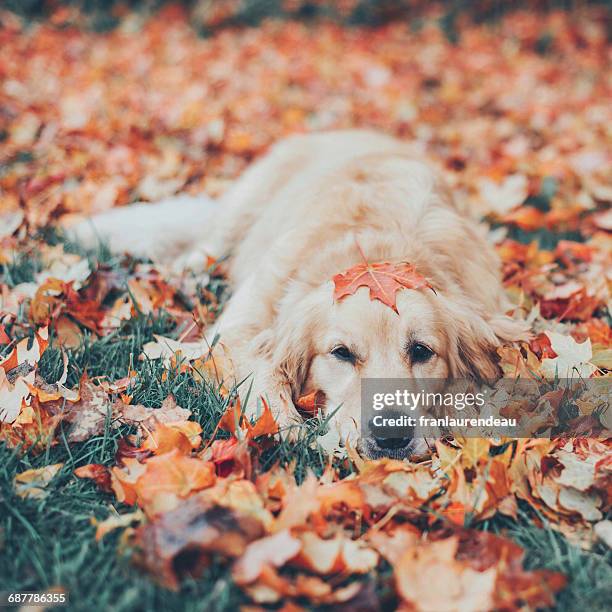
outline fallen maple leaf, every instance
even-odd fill
[[[326,398],[324,392],[320,390],[314,391],[309,394],[302,396],[296,401],[296,408],[306,416],[310,417],[314,416],[325,407]]]
[[[263,410],[258,416],[254,424],[251,424],[242,411],[241,404],[239,398],[229,404],[219,423],[220,428],[231,433],[238,438],[251,440],[263,436],[270,436],[278,433],[279,429],[273,414],[265,398],[261,397],[260,399]]]
[[[527,177],[521,174],[514,174],[506,177],[500,185],[486,177],[480,180],[478,186],[481,198],[486,205],[486,211],[494,212],[500,216],[507,213],[524,202],[528,194],[528,184]]]
[[[467,469],[468,468],[476,467],[481,460],[488,461],[489,451],[491,447],[491,442],[484,438],[466,438],[459,441],[459,443],[461,450],[461,459]]]
[[[61,346],[72,349],[77,348],[83,343],[83,334],[77,324],[67,316],[61,316],[55,321],[54,326],[58,342]]]
[[[78,395],[62,389],[39,399],[46,402],[49,410],[73,426],[68,435],[69,442],[80,442],[103,433],[106,426],[117,428],[122,425],[135,425],[145,432],[146,438],[143,450],[157,450],[157,455],[170,449],[182,441],[186,452],[200,445],[201,427],[195,422],[186,420],[192,413],[178,406],[172,396],[168,396],[159,408],[148,408],[141,405],[126,404],[119,399],[112,405],[105,386],[96,384],[87,377],[83,377],[80,383]],[[35,388],[34,393],[40,396],[41,390]],[[57,401],[60,397],[70,401]],[[162,438],[166,438],[166,442],[162,444]]]
[[[380,301],[391,308],[397,313],[396,298],[396,292],[403,288],[414,289],[433,288],[425,278],[417,272],[413,265],[407,262],[393,263],[366,263],[355,265],[344,273],[333,276],[333,281],[335,286],[334,299],[338,301],[349,295],[353,295],[361,286],[369,288],[370,299]]]
[[[417,545],[420,539],[421,535],[420,531],[410,523],[406,523],[395,527],[388,531],[376,530],[370,530],[367,535],[367,539],[371,544],[391,565],[395,566],[400,560],[407,550]]]
[[[131,436],[130,436],[119,439],[115,458],[116,462],[119,467],[123,467],[125,464],[125,460],[137,459],[140,463],[154,454],[149,450],[143,449],[142,447],[136,446]]]
[[[83,378],[80,383],[79,400],[73,403],[57,402],[57,409],[66,421],[74,425],[68,435],[68,440],[72,442],[80,442],[88,439],[103,432],[107,422],[112,423],[112,407],[105,391],[100,387],[87,378]]]
[[[557,356],[554,358],[547,358],[542,361],[541,371],[547,378],[552,379],[556,377],[563,378],[588,378],[596,371],[596,367],[590,363],[592,356],[592,349],[590,339],[586,339],[583,343],[579,344],[571,336],[567,336],[547,330],[546,335],[549,337],[552,349]]]
[[[525,605],[532,609],[554,606],[554,594],[565,586],[566,580],[563,574],[547,570],[537,570],[527,571],[523,569],[524,551],[518,544],[506,538],[490,533],[471,529],[455,528],[455,532],[460,539],[456,556],[457,560],[480,572],[496,569],[497,573],[494,595],[494,609],[513,610]]]
[[[214,465],[198,458],[185,456],[179,450],[175,449],[165,454],[152,457],[146,460],[144,473],[140,475],[134,484],[137,503],[150,515],[169,510],[177,506],[179,498],[185,498],[192,493],[213,485],[216,479]]]
[[[27,400],[30,394],[30,388],[27,381],[22,377],[18,377],[13,385],[10,381],[5,373],[4,369],[0,368],[0,422],[11,424],[17,419],[22,411],[23,407],[27,405]]]
[[[265,566],[259,578],[255,583],[243,587],[253,601],[263,604],[273,604],[283,601],[283,610],[290,612],[301,612],[303,608],[292,603],[292,599],[305,599],[314,605],[327,606],[335,606],[339,609],[361,609],[370,610],[379,608],[379,601],[370,582],[365,582],[354,581],[344,586],[336,587],[334,583],[314,575],[297,574],[293,580],[277,573],[276,569],[270,566]]]
[[[48,346],[48,327],[37,329],[33,338],[25,338],[19,341],[13,348],[0,362],[0,424],[5,423],[17,425],[23,425],[32,422],[33,409],[31,396],[36,378],[35,371],[40,360]]]
[[[231,473],[240,478],[250,477],[252,468],[248,440],[241,440],[234,437],[226,440],[215,440],[208,450],[203,455],[203,457],[213,462],[215,466],[218,477],[228,477]]]
[[[32,368],[36,366],[48,346],[49,338],[48,327],[40,327],[36,332],[33,339],[27,338],[20,340],[10,353],[0,360],[0,367],[7,373],[22,364],[29,364]]]
[[[83,297],[74,289],[74,282],[65,282],[61,279],[50,277],[45,280],[37,290],[30,306],[30,318],[37,324],[48,324],[58,318],[61,313],[69,314],[75,320],[94,332],[99,332],[101,322],[105,315],[99,304]],[[72,329],[73,334],[79,331]]]
[[[169,395],[162,403],[159,408],[149,408],[139,404],[135,405],[131,404],[126,404],[118,399],[114,406],[114,413],[120,416],[122,422],[132,425],[137,425],[144,429],[154,429],[158,423],[176,423],[182,421],[187,421],[191,415],[191,411],[180,407],[172,395]]]
[[[47,324],[54,313],[54,310],[61,306],[61,297],[65,283],[59,279],[49,278],[38,288],[35,295],[30,304],[30,317],[33,322],[39,324]]]
[[[161,358],[166,364],[177,354],[187,361],[198,359],[205,355],[209,355],[211,350],[210,345],[203,339],[197,342],[182,342],[166,337],[158,335],[154,335],[155,341],[148,342],[143,347],[143,355],[149,359],[155,360]]]
[[[162,455],[175,449],[182,454],[187,455],[193,450],[198,448],[201,443],[201,435],[202,429],[200,425],[193,421],[180,421],[175,423],[167,423],[160,422],[156,423],[153,430],[149,432],[140,448],[153,454],[158,455]]]
[[[236,438],[240,436],[240,432],[247,426],[243,426],[243,422],[246,420],[242,410],[240,399],[238,396],[235,400],[230,401],[225,411],[219,420],[218,427],[223,430],[230,433]]]
[[[523,206],[503,216],[503,222],[509,224],[514,224],[526,231],[531,231],[539,229],[544,226],[546,217],[544,213],[535,207],[527,206]]]
[[[10,344],[11,341],[9,336],[7,334],[5,325],[1,324],[0,325],[0,345],[3,345]]]
[[[354,574],[366,573],[373,569],[378,564],[378,554],[364,542],[348,538],[341,533],[330,539],[323,539],[311,532],[304,532],[300,537],[302,544],[301,550],[293,562],[296,566],[305,568],[321,575],[328,575],[337,573]]]
[[[122,461],[122,467],[113,467],[111,470],[111,485],[118,501],[125,503],[127,505],[132,505],[136,503],[137,499],[136,484],[142,475],[146,473],[147,466],[139,461],[136,457],[125,457]]]
[[[270,436],[276,434],[279,430],[278,425],[266,400],[262,397],[261,399],[263,407],[263,411],[258,417],[255,423],[248,428],[248,438],[253,439],[263,436]]]
[[[6,442],[9,447],[13,448],[18,447],[22,450],[31,449],[35,452],[48,448],[58,442],[53,438],[57,427],[61,421],[61,417],[51,414],[43,408],[37,398],[33,397],[29,403],[23,402],[20,414],[12,423],[0,423],[0,439]]]
[[[519,497],[525,500],[542,514],[548,518],[550,527],[564,533],[569,539],[586,548],[591,547],[593,534],[589,522],[599,521],[609,507],[608,496],[610,473],[607,463],[609,454],[610,442],[578,437],[575,441],[523,440],[509,471],[513,489]]]

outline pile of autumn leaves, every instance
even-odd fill
[[[61,432],[72,445],[103,435],[107,428],[129,427],[130,434],[120,439],[114,465],[84,465],[75,470],[75,477],[91,479],[121,505],[97,525],[97,538],[120,528],[120,546],[135,552],[132,558],[165,586],[177,589],[185,575],[198,576],[215,557],[229,563],[235,583],[256,603],[292,602],[325,605],[367,601],[372,608],[388,603],[414,609],[485,609],[548,606],[564,583],[564,577],[545,571],[525,571],[522,564],[523,551],[510,540],[474,529],[497,514],[517,519],[520,500],[573,542],[589,548],[597,538],[610,544],[610,489],[612,465],[611,441],[594,435],[610,427],[608,411],[601,411],[601,398],[586,391],[574,402],[578,411],[571,427],[594,436],[572,439],[466,440],[438,441],[429,458],[417,464],[390,460],[366,462],[351,448],[318,479],[313,474],[297,485],[291,465],[260,473],[259,456],[277,440],[278,428],[264,402],[256,422],[246,421],[236,400],[231,401],[214,434],[205,439],[195,417],[169,396],[157,409],[133,403],[132,390],[139,380],[138,367],[119,380],[83,376],[76,387],[67,384],[73,350],[82,343],[84,330],[101,338],[119,329],[124,321],[164,309],[179,323],[192,322],[177,340],[161,336],[144,346],[142,358],[165,361],[168,367],[194,377],[215,379],[221,369],[198,338],[211,313],[201,302],[190,312],[179,297],[193,291],[189,278],[175,279],[150,264],[132,264],[129,270],[92,269],[86,259],[40,243],[36,247],[46,267],[30,282],[1,287],[4,313],[0,325],[0,343],[6,347],[0,366],[0,437],[10,445],[37,452],[57,443]],[[507,377],[554,377],[556,373],[574,371],[584,378],[605,376],[609,369],[610,327],[597,315],[605,305],[604,294],[590,291],[591,273],[605,262],[600,232],[587,243],[562,242],[551,252],[505,239],[500,246],[507,288],[535,330],[533,340],[500,348],[500,364]],[[23,497],[41,497],[61,465],[55,464],[16,475],[15,491]],[[63,372],[55,383],[45,381],[38,370],[51,337],[63,356]],[[2,239],[4,258],[28,244],[17,227],[13,235]],[[572,298],[579,306],[584,299],[597,300],[595,309],[581,307],[564,317]],[[352,464],[354,475],[340,479],[335,467]],[[546,398],[552,410],[559,410],[560,396],[554,392]],[[560,313],[553,319],[543,319],[543,303]],[[435,577],[448,587],[441,591],[430,589]],[[569,297],[551,287],[577,289]]]
[[[526,502],[565,534],[586,547],[593,543],[593,524],[609,540],[610,523],[601,519],[609,507],[612,458],[610,442],[591,438],[552,441],[544,439],[506,440],[468,439],[437,443],[430,459],[419,463],[385,460],[366,462],[348,448],[356,473],[341,480],[331,465],[321,478],[310,475],[298,486],[289,465],[261,473],[257,468],[259,454],[272,443],[279,430],[265,402],[255,423],[243,418],[238,400],[231,402],[211,439],[203,440],[201,426],[169,396],[158,409],[132,404],[127,392],[135,374],[118,381],[82,379],[78,389],[66,389],[63,378],[51,386],[37,376],[37,366],[48,345],[48,328],[39,328],[30,347],[27,338],[17,343],[0,364],[1,390],[4,410],[23,391],[16,415],[3,413],[2,435],[9,444],[32,444],[34,449],[56,443],[55,433],[60,423],[66,424],[70,443],[88,440],[110,426],[130,425],[133,432],[120,440],[114,466],[91,464],[75,469],[75,477],[93,479],[99,488],[133,510],[121,514],[117,512],[97,524],[97,538],[122,528],[121,546],[135,550],[134,560],[164,585],[175,590],[186,575],[198,576],[214,557],[230,562],[233,579],[251,600],[260,604],[307,601],[319,605],[368,601],[374,609],[382,603],[370,577],[389,565],[389,599],[413,610],[451,609],[474,610],[550,606],[566,578],[553,572],[523,570],[523,549],[506,538],[464,527],[501,514],[517,519],[518,499]],[[62,465],[58,464],[22,473],[15,478],[16,493],[25,497],[44,497],[45,487]],[[445,590],[430,589],[437,581],[444,581]]]
[[[98,538],[109,529],[135,522],[142,525],[125,530],[122,542],[137,549],[136,560],[169,587],[177,588],[184,574],[198,574],[214,554],[230,560],[234,580],[257,604],[304,598],[315,604],[333,604],[374,596],[367,581],[355,579],[378,570],[384,561],[392,567],[396,596],[408,606],[420,610],[457,609],[463,610],[514,609],[525,603],[532,607],[553,605],[553,593],[564,585],[564,577],[551,572],[522,570],[522,548],[501,537],[462,527],[468,514],[476,523],[499,512],[517,517],[516,495],[542,510],[546,504],[540,496],[558,496],[559,515],[547,507],[548,515],[558,521],[580,522],[579,513],[561,508],[564,498],[577,500],[585,487],[591,496],[605,495],[609,474],[609,446],[593,440],[560,443],[533,439],[495,448],[490,440],[466,439],[451,446],[438,442],[433,460],[418,464],[387,460],[365,463],[356,456],[357,474],[339,481],[331,467],[319,480],[311,475],[298,487],[290,469],[275,468],[261,475],[252,473],[259,438],[277,431],[267,408],[254,425],[235,426],[239,413],[230,407],[220,426],[232,432],[232,438],[201,445],[188,422],[158,424],[137,449],[127,443],[119,450],[119,465],[109,472],[100,466],[87,466],[77,470],[77,476],[94,478],[100,485],[111,489],[120,501],[139,506],[133,514],[113,517],[98,525]],[[442,592],[431,589],[431,585],[442,578],[447,588]]]

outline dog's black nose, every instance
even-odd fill
[[[377,446],[382,449],[392,449],[394,450],[406,448],[412,441],[412,437],[392,438],[379,438],[375,437],[374,439]]]

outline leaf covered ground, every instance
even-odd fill
[[[180,9],[171,7],[150,18],[128,13],[113,32],[101,34],[66,26],[61,10],[48,23],[33,24],[0,12],[0,590],[65,590],[74,609],[229,609],[234,607],[438,610],[545,608],[605,610],[612,595],[610,499],[612,486],[610,443],[601,432],[612,427],[611,413],[586,393],[569,404],[553,394],[546,401],[589,437],[555,440],[458,440],[438,443],[424,462],[365,461],[354,451],[338,455],[319,445],[325,419],[309,418],[292,443],[278,440],[276,424],[261,401],[259,418],[249,423],[199,339],[228,296],[222,262],[210,261],[206,273],[177,275],[159,265],[100,249],[90,253],[66,239],[62,228],[77,216],[184,192],[218,196],[254,158],[285,133],[356,126],[375,127],[416,142],[442,168],[461,206],[489,222],[516,317],[530,321],[534,339],[499,351],[505,375],[553,377],[566,371],[603,379],[612,370],[610,317],[612,164],[610,47],[599,9],[538,14],[515,11],[494,24],[458,23],[457,38],[446,36],[435,16],[372,28],[267,21],[257,28],[223,30],[208,38],[199,38]]]

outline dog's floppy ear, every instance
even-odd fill
[[[502,313],[489,316],[464,306],[453,304],[451,310],[452,322],[448,325],[451,347],[450,351],[451,373],[457,377],[466,377],[478,380],[495,380],[502,375],[497,348],[505,342],[519,341],[528,337],[528,326],[523,322],[514,320]]]
[[[313,341],[314,335],[317,331],[320,318],[320,300],[318,295],[310,293],[295,299],[299,289],[293,288],[280,306],[273,329],[267,330],[265,341],[261,346],[260,350],[269,362],[271,382],[274,387],[283,387],[289,390],[292,400],[296,400],[301,396],[302,387],[306,380],[313,356]]]

